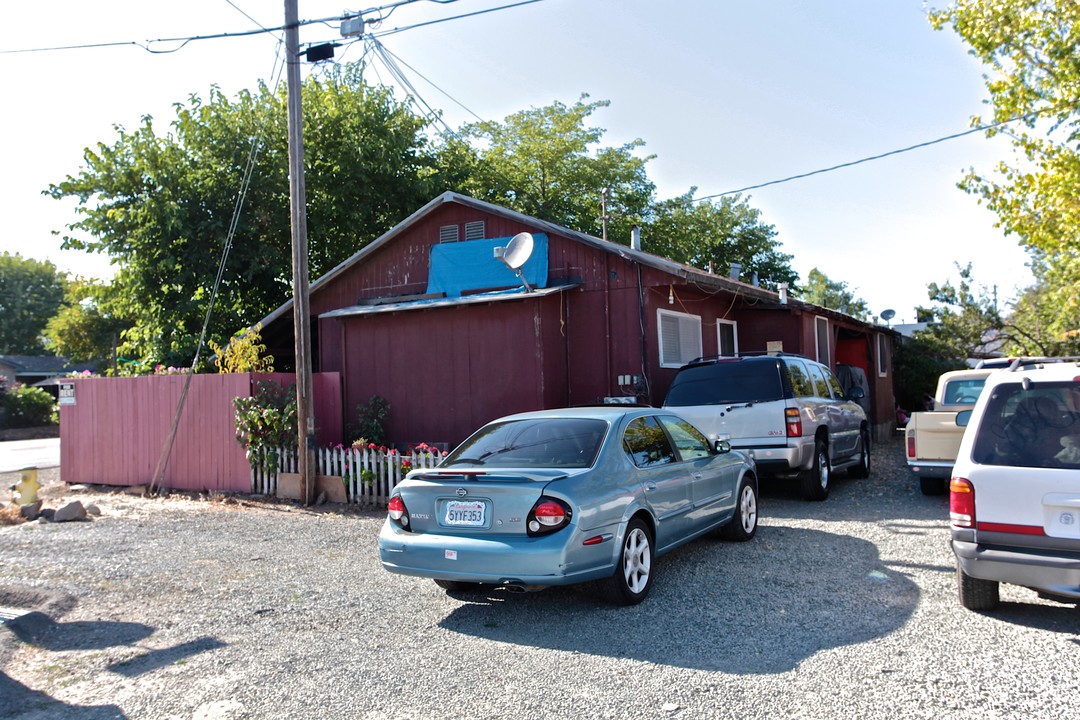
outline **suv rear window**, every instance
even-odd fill
[[[1022,467],[1049,467],[1080,468],[1080,399],[1075,382],[1036,383],[1027,391],[1018,383],[1001,384],[996,387],[989,399],[976,436],[972,457],[975,463]]]
[[[665,406],[688,406],[773,401],[785,398],[779,370],[775,361],[764,362],[732,360],[681,369],[674,379],[664,402]]]

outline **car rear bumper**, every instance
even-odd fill
[[[1080,600],[1080,554],[1064,552],[1059,554],[1044,550],[1030,551],[1014,548],[997,548],[954,539],[951,544],[960,566],[964,573],[973,578],[1003,582],[1027,587],[1064,597]]]
[[[605,535],[605,542],[582,547],[578,532],[572,528],[540,538],[489,538],[465,537],[427,533],[406,533],[385,522],[378,539],[380,559],[384,569],[394,573],[433,579],[501,585],[566,585],[607,577],[613,572],[615,552],[612,535]]]

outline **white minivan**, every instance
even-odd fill
[[[971,610],[991,610],[998,605],[1000,582],[1029,587],[1048,599],[1071,603],[1080,602],[1080,365],[1072,358],[1069,362],[1052,362],[997,372],[990,376],[973,410],[960,413],[958,423],[967,425],[950,481],[950,512],[952,548],[956,557],[959,601]]]

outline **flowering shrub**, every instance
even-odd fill
[[[83,379],[95,377],[100,377],[99,374],[91,370],[87,369],[80,372],[71,372],[67,374],[67,378],[78,379]]]
[[[256,391],[251,397],[235,397],[234,402],[237,441],[243,446],[253,467],[257,465],[272,473],[277,469],[277,458],[276,449],[280,447],[295,448],[298,440],[296,397],[293,384],[286,388],[271,380],[259,380],[256,384]]]
[[[26,386],[17,382],[11,389],[0,395],[0,427],[9,428],[19,428],[40,427],[56,423],[56,402],[48,392],[40,388]]]

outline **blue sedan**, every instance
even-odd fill
[[[666,410],[628,406],[605,406],[524,413],[498,419],[478,430],[434,469],[412,471],[395,489],[388,503],[388,517],[378,537],[382,565],[391,572],[429,578],[448,591],[497,586],[513,591],[537,590],[547,586],[597,581],[606,599],[623,606],[640,603],[652,585],[654,558],[712,530],[736,542],[753,539],[757,525],[757,478],[753,461],[721,440],[711,442],[685,419]]]

